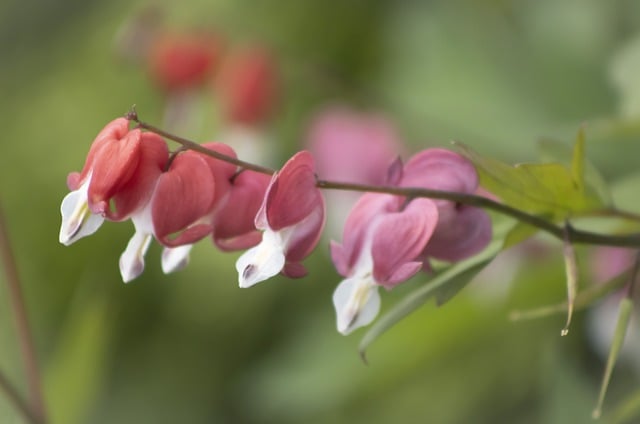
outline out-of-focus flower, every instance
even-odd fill
[[[232,51],[226,56],[216,77],[214,87],[227,121],[236,125],[259,126],[267,119],[274,108],[277,96],[278,74],[276,63],[272,55],[265,49],[261,47],[251,47]]]
[[[343,244],[332,243],[331,250],[332,259],[339,273],[347,278],[340,283],[334,292],[333,301],[336,310],[338,331],[347,334],[359,327],[369,324],[379,312],[380,304],[378,286],[383,286],[389,289],[408,279],[421,269],[423,263],[417,259],[432,235],[438,220],[438,209],[431,199],[415,199],[404,208],[405,199],[401,197],[381,194],[364,194],[354,207],[345,224]]]
[[[320,178],[344,182],[373,185],[382,185],[387,183],[387,170],[392,162],[397,158],[404,149],[397,133],[391,122],[381,115],[358,112],[343,106],[329,106],[318,112],[312,120],[307,131],[306,144],[315,159],[317,172]],[[340,236],[349,211],[360,197],[359,193],[347,191],[331,191],[325,194],[331,207],[328,211],[328,228],[330,236]]]
[[[236,268],[239,274],[239,287],[248,287],[265,280],[281,272],[285,275],[294,278],[306,276],[306,270],[301,262],[315,247],[320,237],[324,225],[325,211],[324,199],[316,186],[313,159],[309,152],[303,151],[293,156],[272,178],[266,192],[261,206],[255,218],[255,227],[263,231],[260,244],[250,249],[241,256],[236,263]]]
[[[168,153],[166,145],[160,137],[152,133],[142,133],[139,129],[129,130],[128,121],[122,117],[109,123],[97,136],[91,147],[82,171],[69,174],[67,181],[68,186],[72,191],[63,199],[61,207],[62,221],[59,238],[61,243],[68,245],[83,237],[91,234],[99,228],[105,218],[115,221],[121,221],[127,219],[146,204],[160,174],[168,159]]]
[[[207,33],[174,33],[168,32],[157,37],[151,48],[148,65],[151,78],[164,90],[168,93],[185,90],[200,86],[206,82],[212,75],[219,61],[222,48],[222,41],[217,37]]]

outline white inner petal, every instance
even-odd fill
[[[283,237],[288,238],[287,232],[275,232],[268,229],[263,234],[261,243],[245,252],[236,262],[236,269],[239,275],[239,285],[243,288],[247,288],[276,275],[282,270],[285,264],[285,244]]]
[[[144,270],[145,265],[144,256],[150,244],[152,238],[151,234],[139,231],[136,231],[130,240],[125,250],[121,256],[119,263],[121,275],[124,282],[127,283],[138,277]]]
[[[165,247],[162,253],[162,269],[165,274],[168,274],[182,269],[188,265],[189,261],[189,255],[193,245],[189,244],[173,248]]]
[[[90,175],[85,182],[76,190],[69,193],[65,196],[61,204],[62,221],[59,236],[59,241],[66,246],[70,245],[79,239],[95,233],[104,222],[104,218],[100,215],[92,214],[89,209],[88,204],[88,187],[91,179]]]
[[[372,322],[377,315],[380,309],[380,296],[378,292],[378,286],[374,281],[370,273],[368,274],[347,278],[340,283],[334,292],[333,297],[333,303],[336,311],[337,323],[337,328],[339,332],[345,335],[360,327],[365,326]]]

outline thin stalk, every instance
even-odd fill
[[[33,423],[42,424],[46,423],[46,415],[42,391],[41,379],[32,335],[30,328],[16,263],[11,246],[6,223],[1,204],[0,206],[0,249],[5,272],[10,304],[13,310],[22,359],[24,363],[30,402],[30,412],[29,417]]]

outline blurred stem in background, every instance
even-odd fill
[[[1,203],[0,206],[0,248],[9,295],[21,351],[21,356],[24,362],[29,394],[29,402],[25,401],[0,370],[0,385],[10,400],[30,423],[43,424],[47,422],[42,390],[41,379],[34,346],[32,334],[30,330],[24,299],[21,288],[19,276],[9,237],[7,225]]]

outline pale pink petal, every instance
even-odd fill
[[[439,207],[440,217],[437,227],[424,251],[425,255],[438,259],[453,262],[467,258],[479,252],[488,245],[492,237],[492,226],[490,217],[483,209],[466,206],[455,207],[451,205],[450,207]]]
[[[367,184],[381,184],[385,182],[386,172],[389,166],[402,150],[402,144],[393,125],[387,119],[380,115],[357,112],[342,106],[330,106],[318,113],[310,124],[307,137],[307,145],[316,160],[316,167],[318,174],[321,178],[349,182]]]
[[[434,202],[429,199],[414,199],[403,211],[381,215],[374,225],[371,252],[374,264],[373,273],[375,281],[379,284],[389,286],[399,283],[397,275],[392,279],[397,270],[407,262],[413,262],[423,250],[434,230],[438,221],[438,210]]]
[[[474,166],[464,157],[454,152],[445,149],[433,148],[419,152],[415,155],[405,164],[403,177],[400,185],[406,187],[419,187],[437,190],[452,191],[464,193],[474,193],[478,185],[478,178]]]
[[[332,259],[340,274],[346,277],[350,275],[360,255],[370,230],[371,224],[380,214],[398,211],[403,201],[401,197],[383,194],[371,193],[367,193],[362,196],[354,206],[346,220],[344,227],[343,241],[340,248],[332,247]]]

